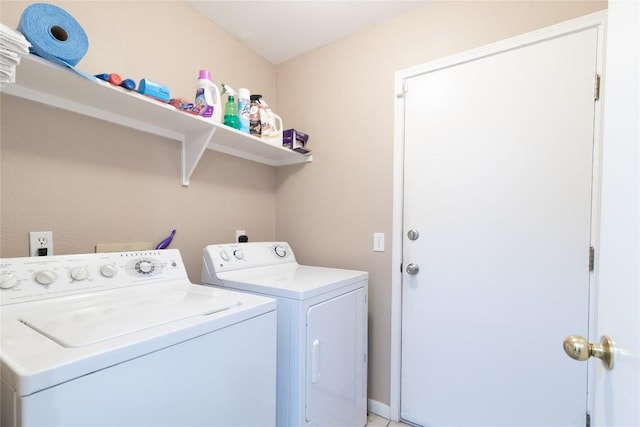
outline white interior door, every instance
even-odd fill
[[[605,108],[602,170],[602,183],[600,241],[600,254],[597,265],[598,277],[597,320],[595,333],[591,337],[592,341],[598,341],[603,334],[613,338],[615,349],[613,370],[606,370],[598,360],[592,360],[595,364],[595,398],[593,426],[640,426],[640,2],[610,1],[608,11],[605,90],[604,95]]]
[[[405,99],[404,220],[403,242],[401,418],[420,425],[447,426],[584,426],[586,413],[587,366],[567,358],[561,344],[567,335],[588,334],[590,283],[589,248],[592,244],[591,228],[594,133],[594,79],[597,69],[599,28],[591,27],[430,71],[407,80]],[[420,235],[415,241],[406,237],[412,228]]]

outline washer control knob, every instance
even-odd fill
[[[106,278],[110,278],[114,277],[117,273],[118,272],[116,266],[112,264],[107,264],[100,267],[99,271],[102,276]]]
[[[0,289],[10,289],[17,285],[18,281],[18,278],[12,273],[4,273],[0,274]]]
[[[136,270],[141,273],[144,274],[148,274],[152,273],[154,269],[154,263],[148,260],[143,260],[137,263],[136,264]]]
[[[71,268],[69,273],[72,280],[77,281],[82,281],[87,279],[89,275],[87,268],[80,266],[79,266]]]
[[[244,254],[241,249],[235,249],[233,253],[234,257],[239,260],[243,260],[244,258]]]
[[[279,246],[275,246],[274,251],[277,256],[281,258],[283,258],[287,256],[287,251],[285,247],[278,245]]]
[[[221,259],[225,261],[229,261],[230,259],[228,252],[226,250],[222,250],[220,253],[220,255]]]
[[[52,271],[48,270],[41,270],[37,272],[36,272],[34,276],[34,279],[38,284],[46,286],[56,281],[57,277],[56,273]]]

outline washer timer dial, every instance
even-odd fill
[[[137,272],[144,275],[148,275],[152,274],[155,270],[155,264],[150,260],[146,259],[138,261],[135,265],[135,268]]]

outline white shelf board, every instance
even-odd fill
[[[208,148],[221,152],[273,166],[280,166],[303,163],[312,161],[311,155],[303,155],[282,146],[268,143],[258,137],[252,136],[235,129],[222,125],[216,125],[217,129],[216,134],[209,144]]]
[[[1,93],[16,96],[81,114],[172,139],[182,142],[182,182],[186,186],[205,149],[210,149],[272,166],[279,166],[311,162],[313,157],[303,155],[283,147],[272,145],[260,139],[203,118],[179,111],[172,106],[99,80],[91,81],[64,67],[52,63],[34,55],[29,55],[22,58],[16,72],[16,83],[2,88]]]

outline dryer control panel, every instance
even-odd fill
[[[250,242],[246,243],[218,244],[206,246],[203,255],[203,264],[210,273],[218,273],[237,270],[269,266],[290,263],[296,263],[295,257],[291,248],[286,242]]]
[[[90,292],[114,289],[138,285],[182,280],[188,282],[188,277],[179,251],[175,249],[159,250],[69,255],[61,255],[45,257],[29,257],[0,259],[0,305],[12,304]]]

